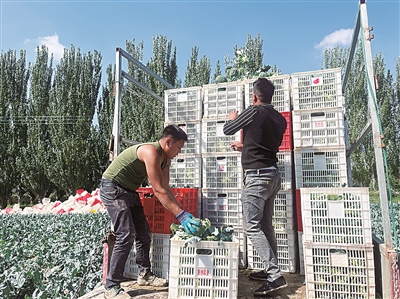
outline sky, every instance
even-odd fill
[[[213,1],[135,1],[131,0],[119,1],[88,1],[84,0],[68,1],[48,0],[36,1],[0,0],[0,45],[3,53],[11,49],[17,51],[26,50],[28,61],[34,63],[37,46],[45,44],[54,55],[55,62],[58,62],[64,50],[72,45],[83,53],[101,51],[104,81],[106,65],[116,63],[116,47],[124,48],[126,40],[135,40],[135,44],[144,43],[144,64],[148,61],[152,54],[152,38],[157,35],[164,35],[177,48],[178,77],[183,81],[193,46],[199,47],[199,59],[204,55],[209,58],[213,73],[217,60],[223,68],[225,56],[233,57],[234,46],[244,47],[249,34],[254,39],[259,33],[263,44],[264,64],[275,65],[285,74],[313,71],[321,68],[324,50],[336,46],[349,47],[359,7],[359,0],[303,0]],[[369,26],[374,28],[371,33],[375,36],[371,44],[373,56],[381,52],[385,60],[386,66],[393,74],[400,51],[400,0],[366,0]]]

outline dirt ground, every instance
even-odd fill
[[[258,288],[262,285],[262,282],[249,279],[248,276],[252,271],[247,269],[240,269],[238,280],[238,299],[272,298],[279,299],[306,299],[306,288],[304,284],[304,277],[297,273],[293,274],[289,273],[283,273],[288,283],[288,287],[271,293],[265,296],[254,296],[254,290]],[[168,287],[163,288],[145,287],[141,287],[136,284],[136,281],[127,281],[122,284],[122,286],[132,298],[141,299],[147,298],[162,299],[168,299]],[[104,298],[103,292],[104,292],[103,286],[80,298],[81,299],[99,299]],[[233,298],[226,298],[229,299],[235,299]]]

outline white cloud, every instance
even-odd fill
[[[315,46],[316,49],[320,49],[324,50],[329,48],[333,48],[337,46],[349,46],[351,42],[353,29],[339,29],[341,30],[337,30],[330,34],[325,36],[321,42]]]
[[[57,34],[55,34],[51,36],[40,37],[36,39],[32,40],[30,39],[26,39],[25,42],[27,44],[35,43],[39,47],[43,45],[47,46],[50,55],[52,52],[55,61],[59,61],[63,55],[65,47],[59,42],[59,38]],[[36,53],[36,48],[35,51]]]

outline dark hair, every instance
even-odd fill
[[[272,82],[265,78],[258,78],[253,84],[253,91],[261,102],[269,104],[271,103],[275,88]]]
[[[167,126],[163,129],[161,138],[165,138],[170,137],[175,141],[184,140],[186,143],[187,139],[187,134],[178,126],[174,124],[172,124]]]

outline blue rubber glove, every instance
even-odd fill
[[[195,219],[193,215],[183,210],[176,216],[176,217],[184,228],[187,233],[191,234],[195,234],[197,231],[200,224],[200,221]]]

